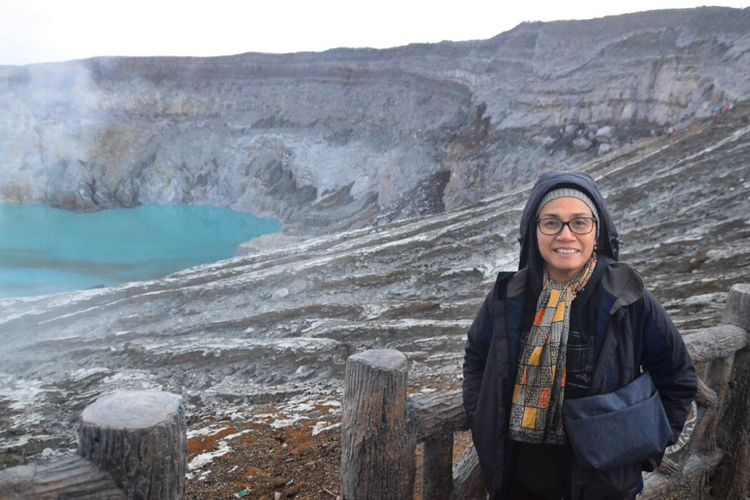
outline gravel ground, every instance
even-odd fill
[[[188,449],[189,471],[186,499],[224,499],[239,498],[272,500],[289,498],[323,500],[340,498],[341,489],[340,470],[340,407],[330,401],[318,404],[304,404],[300,406],[270,406],[258,411],[252,421],[227,420],[223,421],[208,420],[190,425],[191,429],[204,428],[189,433]],[[454,435],[454,464],[471,443],[470,432],[459,432]],[[415,499],[421,499],[422,446],[418,444],[416,453]],[[455,389],[455,382],[439,384],[438,390]],[[416,392],[419,388],[412,387],[410,392]]]
[[[296,498],[301,499],[335,499],[340,493],[339,467],[340,455],[339,437],[340,429],[337,423],[330,423],[330,428],[320,431],[320,418],[331,417],[329,408],[322,407],[314,410],[303,419],[289,426],[279,428],[274,426],[274,418],[269,416],[266,422],[253,422],[239,423],[231,421],[210,423],[213,430],[209,435],[192,437],[188,443],[188,459],[194,465],[201,462],[201,457],[231,448],[226,454],[214,458],[205,466],[192,468],[187,485],[186,499],[238,498],[259,499]]]

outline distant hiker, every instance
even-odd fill
[[[698,380],[682,338],[665,311],[633,268],[618,262],[619,243],[617,230],[596,184],[587,173],[552,173],[543,174],[534,186],[521,217],[519,271],[501,272],[468,331],[463,370],[463,400],[487,489],[492,499],[554,499],[589,500],[633,499],[643,486],[641,470],[652,471],[660,462],[666,447],[677,441],[695,395]]]

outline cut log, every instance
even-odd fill
[[[417,443],[425,440],[436,434],[451,434],[456,431],[462,430],[465,418],[465,413],[462,402],[462,391],[459,389],[450,391],[416,395],[409,398],[409,406],[408,410],[410,423],[416,434]]]
[[[159,391],[125,391],[103,396],[83,411],[79,421],[79,453],[101,469],[107,471],[129,498],[154,499],[178,499],[184,495],[187,452],[186,426],[182,398],[176,395]]]
[[[349,500],[360,499],[413,499],[415,468],[415,436],[407,426],[407,361],[403,354],[395,350],[384,349],[368,351],[350,356],[346,362],[342,410],[341,459],[342,497]]]
[[[748,344],[747,332],[742,328],[733,324],[725,324],[714,327],[706,328],[682,337],[694,363],[699,363],[718,358],[724,358],[743,348]]]
[[[111,476],[107,473],[96,468],[91,462],[77,455],[61,457],[47,463],[18,466],[0,471],[0,499],[21,499],[30,498],[43,500],[65,498],[73,498],[83,500],[123,500],[127,498],[124,492],[118,488]]]

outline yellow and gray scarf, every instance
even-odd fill
[[[512,440],[534,443],[563,444],[565,440],[562,409],[566,379],[566,355],[569,330],[571,305],[577,293],[586,285],[596,266],[596,256],[594,253],[581,270],[566,284],[558,284],[550,280],[546,271],[544,275],[544,286],[537,303],[537,308],[532,327],[524,344],[518,368],[512,399],[510,421],[510,436]]]

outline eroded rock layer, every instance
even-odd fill
[[[41,202],[77,210],[153,203],[191,203],[224,206],[282,218],[289,231],[308,234],[369,225],[461,207],[524,183],[550,167],[567,167],[615,150],[640,137],[680,128],[750,95],[750,9],[704,8],[650,12],[582,21],[527,23],[486,41],[413,45],[388,50],[344,49],[286,55],[247,54],[215,58],[111,58],[0,69],[0,200]]]

